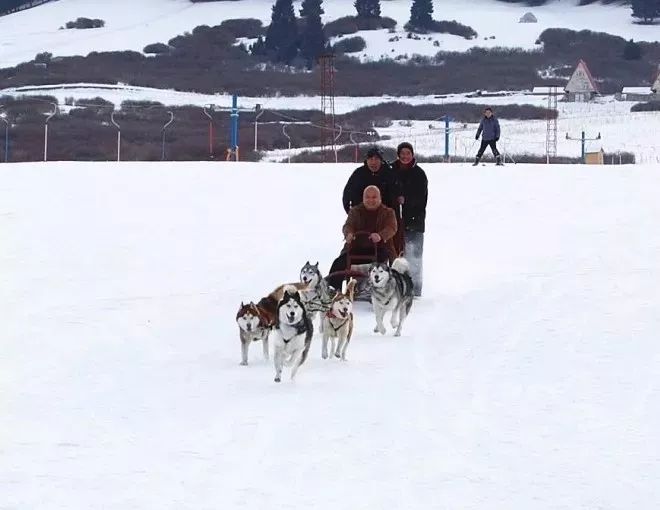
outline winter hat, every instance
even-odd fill
[[[403,142],[399,144],[397,148],[397,156],[399,155],[402,149],[409,149],[412,154],[414,155],[413,145],[408,142]]]
[[[375,146],[374,146],[370,148],[369,148],[366,154],[366,158],[368,159],[372,157],[377,157],[383,160],[383,156],[379,148]]]

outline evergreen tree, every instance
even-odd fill
[[[656,18],[660,17],[660,0],[632,0],[631,4],[632,8],[632,16],[636,18],[641,19],[643,23],[652,23]]]
[[[302,56],[306,59],[307,65],[311,68],[319,55],[323,53],[327,43],[327,39],[324,32],[321,17],[324,11],[321,6],[323,0],[303,0],[302,7],[300,13],[304,20],[304,27],[301,35],[300,44],[300,51]]]
[[[431,28],[433,24],[433,20],[432,16],[433,10],[433,4],[432,0],[413,0],[411,8],[411,15],[409,23],[412,27],[427,28]]]
[[[381,14],[380,5],[380,0],[355,0],[354,6],[355,6],[357,13],[358,18],[379,18]]]
[[[310,16],[314,16],[318,15],[319,16],[325,13],[321,5],[323,0],[303,0],[301,6],[300,15],[302,18],[306,18]]]
[[[625,60],[637,60],[641,59],[642,55],[642,51],[640,46],[631,39],[624,45],[623,56]]]
[[[265,47],[266,51],[274,60],[282,62],[289,63],[297,56],[298,50],[298,30],[292,0],[276,0],[272,10],[271,23],[267,30],[265,42]]]

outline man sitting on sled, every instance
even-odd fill
[[[348,254],[365,256],[372,255],[377,251],[376,260],[380,262],[391,261],[395,256],[393,238],[397,230],[397,222],[394,210],[383,205],[379,188],[373,184],[364,189],[362,203],[351,208],[343,228],[345,244],[340,254],[333,263],[330,270],[330,274],[326,279],[334,288],[340,289],[345,275],[340,272],[347,270]],[[367,232],[368,235],[358,235],[359,232]]]

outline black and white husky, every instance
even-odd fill
[[[402,325],[410,310],[413,302],[413,284],[410,274],[409,265],[405,258],[401,257],[395,260],[390,267],[387,263],[375,263],[371,265],[369,272],[369,279],[371,286],[371,298],[376,318],[376,326],[373,331],[385,334],[386,330],[383,321],[386,312],[391,311],[391,326],[396,329],[394,336],[400,336]]]
[[[305,310],[300,294],[294,286],[287,286],[284,291],[283,298],[278,302],[275,329],[277,333],[274,343],[274,350],[275,382],[280,382],[283,368],[285,364],[292,364],[291,379],[293,380],[299,367],[306,360],[310,347],[313,334],[313,326]]]
[[[301,297],[306,309],[306,311],[311,321],[314,321],[318,313],[322,316],[331,308],[333,298],[337,294],[337,290],[330,286],[323,277],[318,267],[320,263],[311,264],[308,260],[300,271],[300,279],[301,283],[306,284],[307,288],[301,292]],[[322,332],[323,322],[321,318],[320,325],[320,329]]]

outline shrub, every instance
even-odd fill
[[[52,53],[47,52],[44,52],[37,54],[34,59],[34,62],[41,63],[48,63],[51,61],[52,57]]]
[[[357,37],[352,37],[341,40],[335,43],[333,47],[336,53],[349,53],[360,52],[366,48],[366,42],[362,37],[356,36]]]
[[[641,59],[642,55],[642,50],[639,44],[635,43],[631,38],[624,46],[623,55],[624,60],[637,60]]]
[[[397,23],[394,19],[386,17],[374,18],[360,18],[353,16],[346,16],[335,20],[326,24],[324,28],[326,34],[329,38],[344,35],[352,34],[362,30],[373,30],[386,29],[390,30],[394,28]]]
[[[163,43],[154,43],[148,45],[144,47],[143,52],[147,54],[164,54],[169,53],[171,48],[167,45]]]
[[[455,35],[468,39],[476,38],[478,34],[472,27],[462,24],[454,20],[450,21],[436,21],[431,28],[430,31]]]
[[[220,27],[232,33],[235,37],[256,38],[265,34],[265,30],[260,20],[252,18],[243,18],[239,19],[230,19],[223,21],[220,25]]]
[[[66,23],[65,27],[68,29],[85,29],[100,28],[104,26],[105,24],[104,20],[100,19],[92,19],[83,17],[79,17],[74,21],[70,21]]]
[[[637,103],[631,107],[631,112],[643,112],[660,111],[660,100],[656,100],[658,101],[654,101],[642,103]]]

